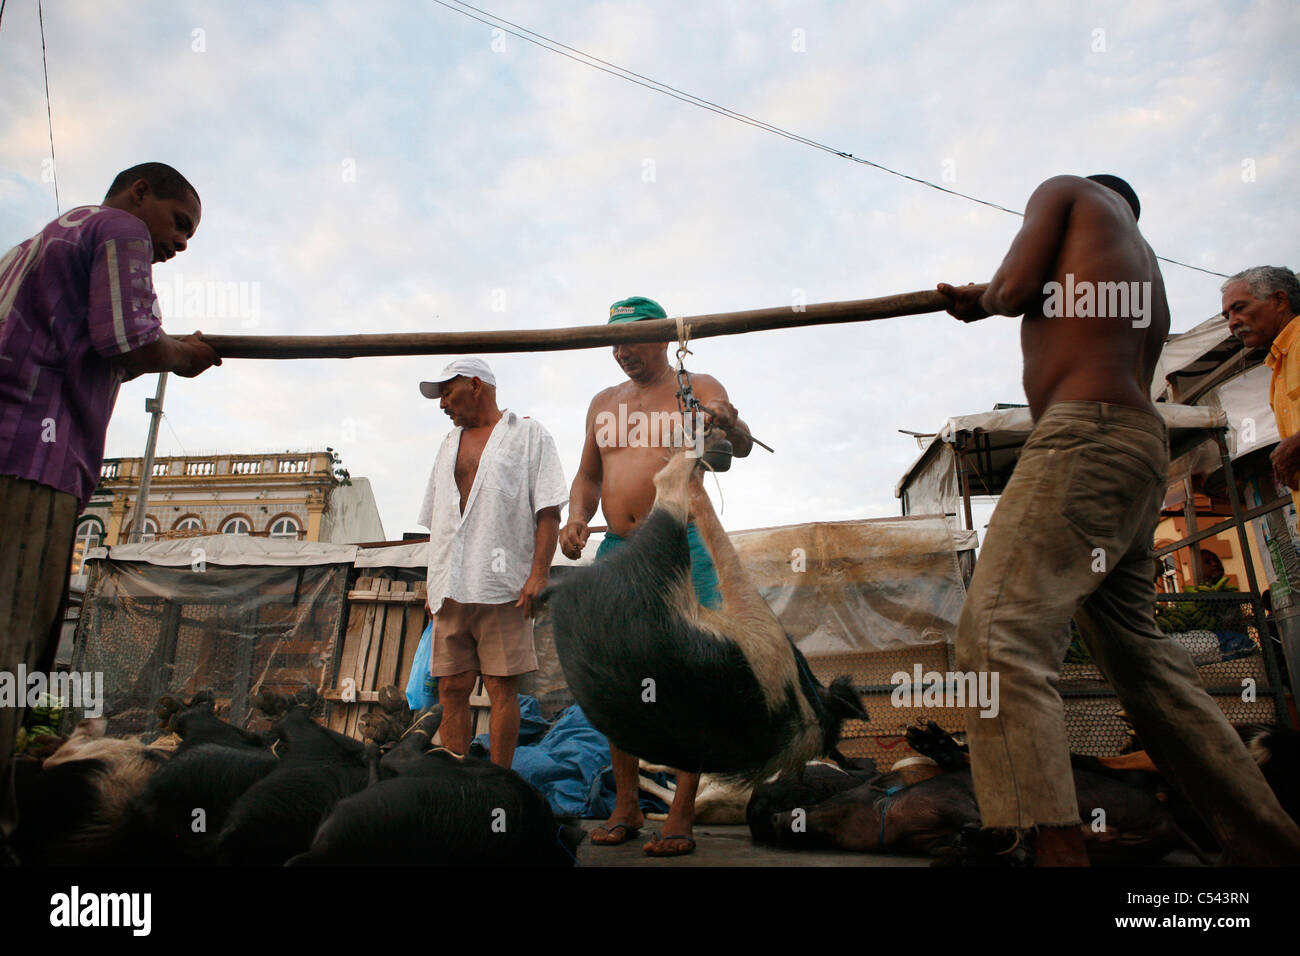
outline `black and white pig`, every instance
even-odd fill
[[[126,806],[144,789],[152,775],[167,763],[168,753],[145,746],[140,740],[106,737],[107,718],[83,718],[65,743],[34,772],[24,773],[15,785],[19,819],[12,845],[24,865],[92,865],[108,862],[113,832]]]
[[[702,459],[677,450],[655,477],[655,507],[623,547],[592,566],[574,569],[542,596],[551,609],[556,647],[568,685],[594,726],[625,752],[688,772],[703,771],[758,780],[784,769],[793,770],[835,748],[843,719],[867,717],[848,677],[837,678],[828,689],[820,685],[763,598],[748,581],[740,561],[699,482]],[[716,567],[723,606],[715,611],[698,604],[691,582],[687,518],[692,516]]]

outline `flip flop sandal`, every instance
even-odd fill
[[[693,852],[696,847],[696,841],[689,835],[673,835],[654,833],[651,846],[657,843],[676,840],[689,842],[689,846],[684,850],[676,850],[665,852],[656,852],[647,847],[644,851],[647,856],[658,857],[669,857],[687,855]]]
[[[594,836],[595,832],[602,831],[612,837],[619,830],[624,831],[621,838],[601,841],[591,838],[591,844],[599,846],[613,846],[622,844],[636,837],[640,831],[640,827],[633,827],[624,823],[617,823],[611,826],[599,825],[590,832]]]

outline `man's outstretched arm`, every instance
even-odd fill
[[[1059,175],[1042,183],[1029,198],[1022,227],[1014,239],[1002,263],[981,298],[981,305],[991,314],[1014,316],[1022,315],[1043,300],[1045,284],[1051,280],[1053,268],[1066,232],[1072,207],[1079,188],[1079,177]]]
[[[133,351],[118,356],[115,361],[126,370],[128,380],[151,372],[171,372],[184,377],[195,377],[213,365],[221,365],[222,360],[217,354],[202,338],[202,333],[197,331],[191,335],[177,338],[163,333],[151,343]]]
[[[1079,177],[1061,176],[1044,181],[1029,198],[1023,224],[992,280],[986,284],[955,287],[941,282],[937,288],[950,302],[948,311],[957,318],[969,322],[995,315],[1019,316],[1033,308],[1042,300],[1067,229],[1072,206],[1079,187]]]

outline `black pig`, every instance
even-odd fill
[[[562,867],[575,865],[574,853],[583,831],[558,821],[544,798],[516,773],[489,762],[459,757],[442,749],[424,752],[441,716],[437,710],[416,724],[376,766],[377,774],[386,778],[339,802],[317,832],[308,851],[290,859],[287,865],[404,865],[474,867]]]

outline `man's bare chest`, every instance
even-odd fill
[[[482,433],[463,431],[460,438],[454,470],[455,479],[462,496],[462,508],[477,474],[485,446],[490,435],[490,430],[486,430]]]

